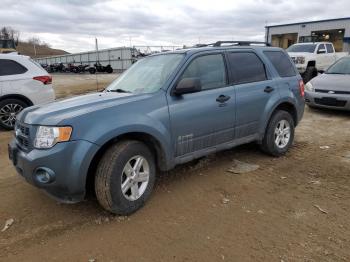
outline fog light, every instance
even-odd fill
[[[51,169],[43,167],[40,167],[39,169],[38,167],[34,173],[34,177],[38,183],[45,184],[52,183],[55,179],[55,175],[53,171]]]

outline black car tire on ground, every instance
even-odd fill
[[[317,76],[318,72],[316,68],[314,67],[310,67],[310,66],[306,68],[306,70],[303,75],[303,80],[305,84],[308,82],[313,78]]]
[[[141,142],[133,140],[124,140],[126,141],[121,141],[113,145],[105,152],[100,161],[97,168],[95,178],[95,191],[98,201],[106,210],[119,215],[127,215],[136,211],[142,207],[149,197],[152,191],[154,185],[156,174],[156,168],[154,156],[148,147]],[[123,175],[123,170],[132,157],[142,156],[148,163],[149,169],[149,176],[148,183],[144,192],[135,200],[130,200],[126,198],[122,191],[122,180],[125,173]]]
[[[274,112],[267,126],[264,137],[262,141],[261,148],[265,153],[278,157],[284,155],[288,150],[292,144],[294,139],[294,125],[295,127],[294,121],[291,115],[291,114],[286,111],[282,110],[281,110]],[[283,148],[279,148],[276,144],[275,139],[276,141],[275,132],[275,131],[279,123],[284,120],[287,121],[289,125],[290,129],[290,137],[288,142]]]
[[[96,73],[96,69],[94,67],[90,67],[88,70],[90,74],[95,74]]]
[[[16,115],[22,110],[26,107],[28,107],[28,104],[23,101],[18,99],[11,98],[9,99],[5,99],[1,101],[0,102],[0,127],[4,128],[6,130],[12,130],[14,127],[14,125],[9,125],[6,123],[5,122],[5,117],[7,117],[3,115],[7,110],[7,106],[13,107],[13,105],[16,105],[22,108],[20,111],[18,111]]]

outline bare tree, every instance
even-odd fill
[[[14,29],[10,27],[2,27],[0,30],[0,39],[14,39],[16,43],[19,41],[20,32],[19,31]]]

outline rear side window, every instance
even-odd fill
[[[334,53],[334,49],[332,44],[326,44],[327,53]]]
[[[186,78],[198,78],[201,80],[202,90],[218,88],[226,86],[226,73],[224,60],[222,54],[214,54],[212,55],[207,55],[198,57],[194,59],[186,69],[183,74],[180,80]]]
[[[0,76],[1,76],[13,75],[22,74],[28,71],[25,67],[15,61],[7,59],[0,59]]]
[[[296,72],[292,63],[288,57],[284,52],[278,51],[265,51],[264,53],[268,59],[270,61],[281,77],[289,77],[296,76]]]
[[[263,81],[267,79],[266,74],[265,67],[263,63],[256,54],[249,52],[237,52],[233,53],[228,53],[228,57],[230,64],[230,70],[234,78],[234,84],[241,84],[255,82]]]

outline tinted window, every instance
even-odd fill
[[[12,75],[21,74],[25,73],[27,70],[25,67],[16,62],[12,60],[4,59],[0,59],[0,76]]]
[[[349,75],[350,73],[350,59],[349,57],[345,57],[339,60],[331,66],[330,67],[326,72],[326,74],[344,74]]]
[[[324,51],[325,47],[324,44],[320,44],[317,50],[317,52],[318,52],[323,49]]]
[[[285,53],[284,53],[280,51],[265,51],[264,53],[269,60],[275,68],[278,73],[281,77],[288,77],[295,76],[296,74],[294,67],[290,60]]]
[[[234,79],[234,84],[240,84],[254,82],[262,81],[266,80],[266,74],[264,65],[260,59],[253,53],[248,53],[239,52],[235,53],[229,53],[228,56],[230,62],[230,66]]]
[[[198,78],[201,80],[202,88],[203,90],[217,88],[222,87],[226,85],[226,72],[223,57],[221,54],[217,54],[213,55],[207,55],[198,57],[194,59],[186,69],[181,78],[181,79],[186,78]]]
[[[326,44],[326,48],[328,53],[334,53],[333,45],[331,44]]]

